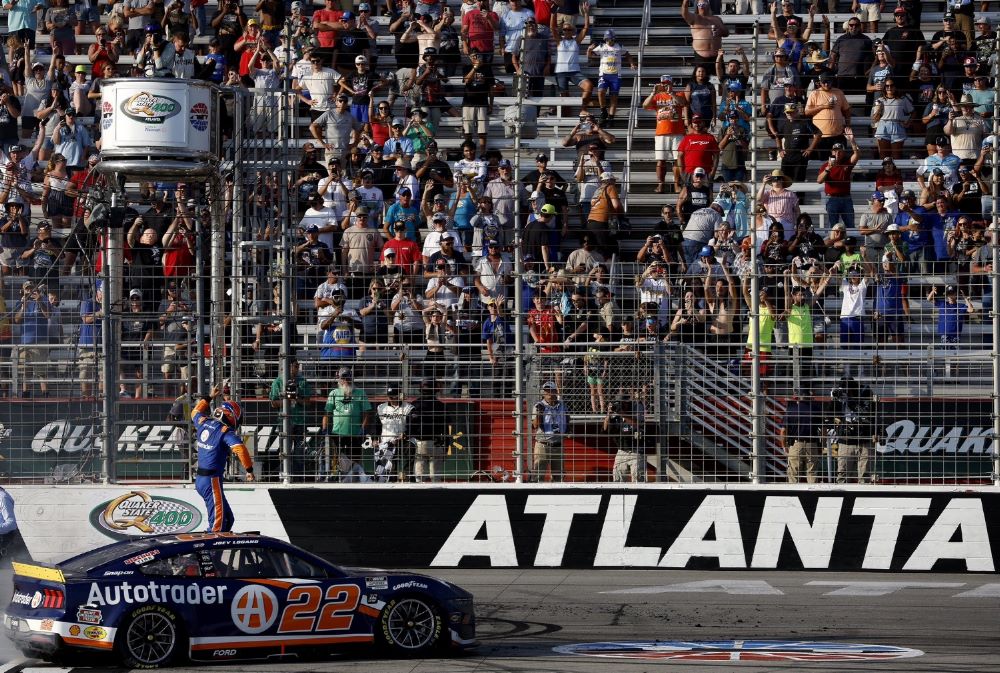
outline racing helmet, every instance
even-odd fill
[[[242,414],[241,406],[235,401],[230,400],[224,402],[217,407],[213,415],[214,418],[235,428],[239,425]]]

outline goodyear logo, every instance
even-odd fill
[[[128,117],[143,124],[158,125],[162,124],[168,119],[180,113],[181,107],[179,102],[171,98],[146,92],[139,92],[128,98],[121,106],[121,111]]]
[[[107,536],[120,540],[138,536],[187,533],[199,527],[203,517],[195,506],[178,499],[151,495],[142,491],[131,491],[103,503],[94,508],[90,515],[92,525]]]

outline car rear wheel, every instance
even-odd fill
[[[153,668],[168,665],[180,657],[186,641],[175,613],[168,608],[161,606],[143,606],[130,613],[119,628],[115,638],[115,648],[120,658],[125,665],[132,668]]]
[[[383,610],[380,619],[381,632],[386,645],[395,652],[407,656],[414,656],[427,653],[441,644],[443,621],[437,608],[432,602],[422,597],[412,596],[402,596],[389,601]]]

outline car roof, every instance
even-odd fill
[[[83,574],[94,568],[106,565],[154,550],[164,553],[179,553],[188,548],[199,548],[209,542],[215,547],[242,547],[250,541],[258,541],[267,545],[295,549],[300,553],[304,552],[284,541],[254,532],[238,533],[224,533],[198,532],[196,533],[166,534],[131,538],[91,550],[65,560],[57,565],[66,574]]]

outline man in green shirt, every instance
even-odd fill
[[[269,397],[272,409],[282,409],[282,399],[287,398],[290,406],[291,434],[293,448],[290,456],[291,466],[289,477],[294,481],[303,481],[306,473],[304,440],[306,428],[306,406],[313,393],[310,384],[301,373],[298,361],[292,358],[289,363],[289,384],[286,386],[282,377],[278,377],[272,382]],[[263,460],[262,478],[270,480],[277,477],[279,465],[279,454],[277,449],[266,454]]]
[[[352,370],[342,367],[338,373],[338,386],[329,393],[321,425],[321,433],[331,435],[331,445],[337,449],[338,470],[342,481],[361,481],[364,471],[360,464],[360,447],[363,435],[371,433],[372,406],[365,392],[354,386]]]

